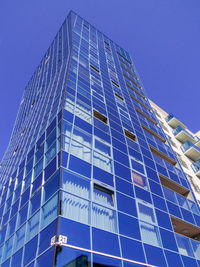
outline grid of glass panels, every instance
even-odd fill
[[[168,161],[152,152],[150,145],[176,162],[176,156],[170,147],[150,133],[152,131],[165,140],[166,139],[149,104],[129,54],[84,20],[72,12],[60,30],[30,82],[23,98],[17,121],[13,132],[16,136],[11,142],[5,158],[11,156],[8,163],[4,163],[1,172],[3,176],[0,210],[1,221],[0,246],[1,266],[43,266],[47,264],[57,266],[77,264],[84,266],[142,266],[146,263],[158,266],[173,266],[174,262],[179,266],[198,266],[200,245],[198,241],[174,232],[170,216],[174,216],[196,227],[200,227],[200,211],[195,199],[191,200],[161,185],[158,173],[187,189],[191,190],[188,182],[179,164],[175,166]],[[67,236],[67,245],[60,250],[50,246],[50,240],[55,234]],[[34,88],[33,93],[27,94],[30,88]],[[130,263],[127,259],[141,263]],[[150,130],[145,131],[143,125]],[[78,248],[72,250],[71,246]],[[92,253],[96,251],[102,254]]]

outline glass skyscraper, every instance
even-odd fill
[[[150,105],[130,56],[127,52],[86,21],[74,13],[70,12],[25,89],[10,141],[0,166],[0,263],[2,267],[16,267],[20,266],[39,267],[54,266],[77,267],[130,266],[193,267],[200,266],[200,210],[189,183]]]

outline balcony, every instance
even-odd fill
[[[197,161],[191,164],[191,166],[193,170],[198,177],[200,177],[200,160]]]
[[[187,131],[182,127],[179,124],[173,131],[173,133],[177,140],[178,140],[182,143],[186,143],[184,142],[189,141],[194,144],[195,142],[196,144],[196,141],[194,137]]]
[[[200,139],[196,136],[195,137],[196,142],[195,145],[196,146],[199,148],[200,148]]]
[[[188,141],[184,143],[181,147],[182,150],[187,157],[196,162],[196,161],[200,159],[200,148],[196,147],[192,142]]]
[[[182,220],[170,215],[173,227],[175,232],[184,236],[194,239],[198,241],[200,241],[200,228],[192,224]]]
[[[169,125],[173,128],[175,128],[179,125],[183,128],[184,128],[185,130],[186,126],[176,118],[174,116],[171,112],[165,119],[168,124]]]

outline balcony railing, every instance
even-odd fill
[[[191,134],[181,126],[179,124],[173,131],[173,133],[177,140],[181,141],[179,142],[186,143],[184,142],[189,141],[194,144],[195,142],[196,144],[196,141],[192,134]]]
[[[199,149],[200,147],[200,140],[196,135],[195,137],[196,143],[195,144]]]
[[[168,124],[169,125],[174,128],[175,128],[179,125],[185,129],[187,127],[185,125],[176,118],[174,116],[171,112],[165,119]]]
[[[196,161],[200,159],[200,149],[196,146],[190,141],[186,141],[181,147],[182,150],[186,156],[194,161]]]
[[[191,166],[193,170],[198,177],[200,177],[200,160],[197,161],[191,164]]]

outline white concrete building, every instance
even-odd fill
[[[181,164],[184,171],[187,176],[192,188],[200,205],[200,130],[196,133],[192,133],[185,125],[172,114],[169,114],[160,107],[151,101],[150,102],[162,127],[170,142],[173,149],[177,155],[178,160]]]

